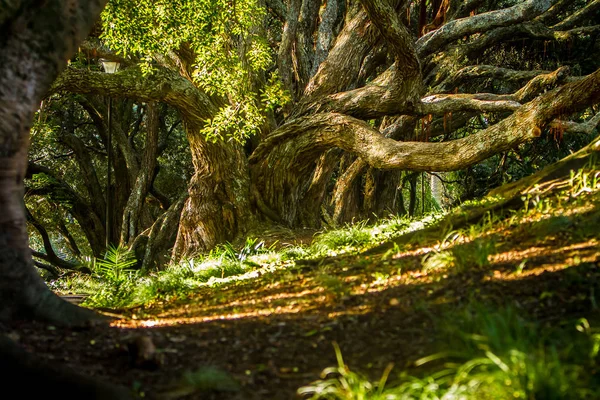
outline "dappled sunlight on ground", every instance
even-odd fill
[[[33,328],[30,335],[25,328],[22,341],[43,357],[58,357],[90,374],[109,369],[116,382],[136,381],[148,388],[159,388],[184,372],[206,365],[215,366],[232,374],[242,387],[241,392],[217,398],[241,400],[290,399],[296,388],[317,379],[321,371],[335,363],[332,342],[339,343],[347,365],[363,368],[364,373],[378,379],[389,362],[411,367],[413,361],[436,351],[436,319],[474,303],[515,304],[519,311],[543,321],[598,312],[594,289],[600,286],[600,238],[598,234],[600,193],[596,192],[571,201],[555,200],[544,209],[485,217],[477,224],[455,229],[447,227],[381,251],[291,262],[262,266],[237,277],[215,280],[187,294],[155,301],[145,306],[123,311],[124,318],[113,322],[111,329],[82,332]],[[146,371],[130,367],[126,342],[136,335],[148,336],[164,356],[164,364],[155,370]],[[76,341],[83,349],[76,355],[71,354],[68,345]],[[440,261],[429,265],[427,260],[437,255]]]

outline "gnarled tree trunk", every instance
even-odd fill
[[[195,171],[189,186],[189,197],[183,209],[177,238],[173,251],[174,258],[178,259],[203,251],[209,250],[218,244],[234,238],[252,227],[254,217],[250,205],[250,177],[248,173],[247,160],[240,145],[222,141],[210,142],[199,133],[197,125],[186,120],[185,127],[190,144]]]

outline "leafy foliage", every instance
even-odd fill
[[[135,274],[135,270],[131,268],[138,262],[132,252],[121,246],[110,246],[106,253],[105,258],[101,260],[96,260],[95,265],[95,272],[105,279],[116,283],[121,282],[127,279],[132,275]]]
[[[107,6],[102,17],[105,29],[102,38],[109,47],[126,57],[130,56],[142,61],[141,67],[145,74],[151,74],[157,63],[171,67],[183,63],[189,70],[189,74],[197,85],[208,94],[226,97],[227,102],[202,130],[207,138],[214,140],[230,137],[240,141],[258,132],[264,121],[264,111],[272,109],[289,101],[289,97],[283,90],[277,74],[271,74],[262,91],[258,92],[253,82],[265,71],[273,66],[273,55],[261,30],[259,21],[265,18],[265,10],[257,0],[236,0],[152,1],[112,0]],[[264,107],[260,105],[261,98],[266,103]]]

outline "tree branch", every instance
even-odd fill
[[[425,35],[416,42],[417,54],[422,58],[440,49],[449,43],[468,35],[485,32],[500,27],[512,25],[532,19],[549,9],[557,0],[527,0],[516,5],[505,9],[492,11],[465,18],[454,20],[449,22],[438,29]]]
[[[552,128],[564,130],[565,132],[572,133],[581,133],[591,135],[594,131],[600,124],[600,112],[584,123],[578,123],[570,121],[555,120],[551,122],[550,127]]]
[[[397,63],[401,63],[404,76],[416,76],[420,75],[420,63],[416,53],[415,46],[411,35],[402,22],[393,7],[390,5],[389,0],[360,0],[367,13],[371,22],[377,26],[381,34],[386,40],[391,49]]]
[[[538,70],[530,71],[522,71],[488,65],[473,65],[462,68],[448,77],[441,83],[435,87],[433,91],[439,93],[451,92],[458,87],[464,82],[470,81],[474,79],[484,79],[491,78],[509,82],[514,82],[519,83],[530,80],[541,74],[549,73],[551,71],[542,71]]]
[[[60,275],[59,271],[51,265],[40,262],[41,261],[34,260],[33,262],[35,266],[41,269],[47,270],[49,272],[54,276],[52,277],[58,278]]]
[[[66,133],[62,135],[60,139],[75,152],[77,162],[84,177],[84,184],[88,191],[90,200],[94,206],[94,208],[101,218],[103,218],[106,210],[104,195],[101,188],[96,171],[90,158],[89,153],[85,147],[83,141],[74,135]]]
[[[109,74],[72,68],[68,68],[52,85],[51,92],[66,91],[83,94],[98,94],[106,96],[134,98],[139,101],[162,101],[175,107],[185,117],[187,122],[201,126],[218,111],[218,105],[214,99],[210,98],[186,79],[181,76],[176,72],[159,67],[155,72],[142,78],[139,71],[133,68],[124,70],[114,74]]]
[[[365,11],[361,9],[358,13],[345,23],[343,28],[336,38],[334,44],[325,60],[320,65],[316,73],[307,84],[304,94],[308,101],[315,98],[343,91],[349,90],[356,81],[360,73],[362,62],[375,45],[380,36],[375,27],[370,21]]]
[[[584,21],[588,19],[593,19],[600,11],[600,0],[593,0],[593,1],[567,18],[552,27],[554,30],[559,31],[570,30],[579,25]]]
[[[36,257],[41,258],[60,268],[73,270],[77,270],[78,264],[67,261],[59,257],[55,252],[52,246],[49,235],[47,231],[43,225],[34,217],[28,209],[26,209],[27,220],[30,224],[36,228],[42,238],[43,243],[46,254],[41,253],[33,251],[32,250],[32,254]]]
[[[449,142],[434,143],[418,142],[398,142],[384,137],[365,122],[340,114],[321,114],[300,118],[281,127],[278,134],[274,134],[259,146],[249,160],[254,163],[261,159],[268,163],[271,156],[283,156],[273,147],[294,137],[294,157],[289,164],[290,170],[301,168],[294,160],[306,164],[306,160],[315,157],[323,151],[332,147],[338,147],[357,155],[375,168],[432,171],[445,171],[461,169],[481,161],[499,152],[508,150],[518,145],[541,135],[542,129],[558,115],[574,112],[600,100],[600,69],[578,82],[573,82],[540,96],[497,124],[470,136]]]
[[[515,111],[521,107],[520,102],[509,100],[504,100],[500,97],[494,100],[495,95],[485,94],[477,94],[473,95],[467,94],[458,94],[456,95],[433,95],[423,98],[416,109],[417,113],[421,115],[434,114],[442,114],[450,112],[469,111],[492,112]]]

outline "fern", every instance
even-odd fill
[[[137,272],[132,268],[137,262],[133,253],[121,246],[110,246],[107,251],[103,260],[97,260],[95,264],[95,269],[96,273],[110,281],[120,282],[130,277]]]

